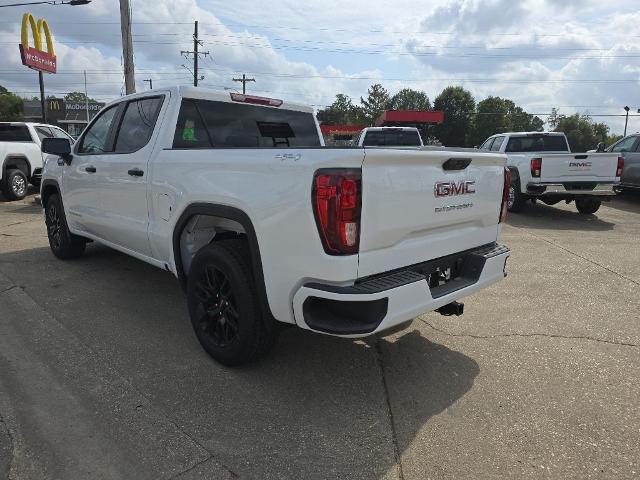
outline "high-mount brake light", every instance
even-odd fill
[[[533,158],[531,159],[530,168],[532,177],[537,178],[541,177],[542,158]]]
[[[230,96],[233,101],[261,105],[278,107],[282,105],[283,101],[279,99],[276,99],[264,97],[249,95],[237,93],[230,93]]]
[[[312,196],[314,213],[318,229],[325,252],[331,255],[345,255],[358,253],[359,249],[361,202],[361,169],[337,169],[320,169],[314,174]]]
[[[509,191],[511,180],[511,171],[505,167],[504,170],[504,174],[503,187],[501,207],[499,221],[500,224],[505,221],[507,216],[508,206]]]
[[[624,167],[624,158],[621,156],[619,156],[617,162],[616,177],[618,177],[622,176],[623,171]]]

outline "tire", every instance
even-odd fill
[[[206,352],[219,363],[229,366],[235,366],[255,361],[266,353],[272,346],[275,340],[275,329],[272,320],[262,313],[250,264],[250,254],[245,240],[232,239],[215,242],[201,249],[193,259],[188,278],[187,297],[189,312],[193,328],[200,343]]]
[[[28,180],[25,174],[20,170],[16,169],[6,170],[2,185],[2,190],[5,197],[9,200],[22,200],[26,195],[28,191]]]
[[[520,184],[519,178],[512,173],[511,179],[509,187],[509,194],[507,204],[507,210],[510,212],[520,212],[523,210],[527,197],[521,193]]]
[[[588,214],[593,214],[598,211],[601,205],[601,201],[591,198],[587,198],[583,199],[576,199],[575,202],[576,207],[579,213],[587,215]]]
[[[45,209],[45,221],[47,228],[47,233],[51,250],[56,257],[65,260],[77,258],[81,256],[85,249],[87,241],[85,238],[73,234],[69,231],[62,203],[58,194],[51,194],[46,202]]]

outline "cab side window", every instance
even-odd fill
[[[37,126],[36,125],[35,130],[41,142],[44,138],[50,138],[54,136],[50,129],[50,128],[42,126]]]
[[[631,151],[637,139],[634,135],[629,137],[625,138],[618,142],[611,150],[611,152],[627,152]]]
[[[486,149],[486,150],[490,149],[494,140],[493,136],[492,138],[487,139],[480,147],[480,149]]]
[[[129,102],[122,118],[118,132],[115,149],[115,153],[132,153],[144,147],[149,141],[153,132],[164,97],[150,97]]]
[[[498,136],[500,137],[495,137],[495,138],[490,148],[491,151],[499,151],[504,141],[505,137],[503,136]]]
[[[85,133],[82,138],[78,149],[78,153],[91,154],[100,154],[113,151],[113,138],[111,134],[112,126],[118,110],[119,104],[117,104],[100,113],[98,117]]]

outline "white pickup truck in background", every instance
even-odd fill
[[[275,99],[232,93],[215,93],[202,88],[179,87],[126,96],[104,107],[72,147],[67,139],[45,139],[41,149],[51,155],[44,168],[41,192],[50,246],[54,255],[65,260],[81,255],[90,238],[175,274],[185,289],[192,325],[204,349],[215,359],[230,366],[255,359],[271,346],[279,322],[330,335],[360,337],[399,327],[421,314],[437,309],[443,315],[462,314],[462,304],[456,301],[503,278],[509,250],[497,243],[506,210],[508,183],[504,155],[490,152],[376,148],[325,148],[312,108]]]
[[[37,187],[40,183],[43,161],[43,155],[40,148],[42,138],[56,137],[69,139],[72,143],[73,139],[65,132],[56,126],[38,123],[22,122],[0,122],[0,185],[0,189],[5,197],[10,200],[22,200],[27,193],[29,183]]]
[[[361,147],[372,147],[376,146],[381,147],[423,147],[423,142],[419,130],[414,127],[390,127],[368,127],[363,129],[360,134],[358,140],[357,145]]]
[[[489,138],[481,145],[480,149],[507,154],[507,166],[511,171],[511,181],[508,204],[509,211],[518,212],[523,209],[526,201],[538,199],[548,205],[553,205],[561,201],[569,202],[574,201],[579,212],[585,214],[593,214],[598,210],[603,200],[608,200],[616,194],[615,188],[619,185],[624,163],[623,158],[616,153],[571,153],[566,137],[562,132],[522,132],[497,134]]]

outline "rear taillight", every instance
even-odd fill
[[[542,158],[532,158],[530,164],[530,168],[532,177],[537,178],[541,177]]]
[[[314,174],[312,198],[315,218],[325,252],[331,255],[344,255],[358,253],[359,247],[361,203],[361,169],[321,169]]]
[[[503,187],[501,208],[500,213],[499,222],[503,222],[506,220],[508,207],[509,190],[511,181],[511,171],[505,167],[504,170],[504,174]]]
[[[624,166],[624,159],[621,155],[620,157],[619,155],[617,163],[616,177],[621,177],[623,172]]]

